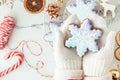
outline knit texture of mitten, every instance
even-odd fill
[[[76,18],[77,20],[76,16],[71,16],[64,22],[63,27],[63,29],[61,30],[55,29],[55,34],[57,35],[55,35],[54,50],[54,54],[56,63],[56,67],[54,75],[54,79],[57,80],[61,80],[76,79],[82,79],[82,69],[81,71],[82,67],[82,58],[78,56],[76,51],[74,50],[76,49],[70,49],[66,48],[64,44],[65,42],[66,37],[68,36],[67,33],[67,27],[68,27],[70,23],[75,22]]]
[[[85,77],[84,80],[112,80],[112,76],[109,71],[110,67],[112,64],[114,58],[115,42],[115,34],[117,34],[113,31],[109,31],[107,28],[107,26],[103,18],[99,16],[95,15],[95,18],[91,18],[92,21],[94,26],[98,28],[102,29],[103,33],[103,35],[100,39],[98,43],[100,47],[100,50],[97,52],[90,52],[86,53],[86,54],[83,58],[83,68]]]

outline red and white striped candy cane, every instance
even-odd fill
[[[9,73],[10,72],[16,69],[20,66],[23,61],[23,54],[18,52],[10,52],[6,57],[5,55],[5,59],[9,59],[13,57],[17,57],[18,59],[16,63],[12,66],[7,69],[5,69],[5,70],[0,72],[0,77],[2,77]]]
[[[15,25],[15,21],[12,17],[6,16],[5,16],[3,21],[2,22],[1,24],[0,22],[0,49],[6,48],[5,47],[7,44],[11,34],[13,30]]]

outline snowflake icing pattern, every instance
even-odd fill
[[[66,7],[68,11],[72,14],[76,14],[81,22],[83,20],[86,18],[88,18],[92,17],[95,13],[96,12],[93,12],[94,7],[95,9],[96,4],[95,0],[91,0],[90,2],[85,3],[84,0],[76,0],[76,4],[70,4],[70,5]]]
[[[70,26],[69,30],[70,29],[72,37],[67,40],[65,45],[70,48],[70,47],[74,47],[72,48],[76,47],[77,51],[79,56],[83,56],[87,50],[87,49],[94,52],[98,51],[98,46],[96,42],[97,39],[102,36],[102,31],[100,30],[94,30],[96,29],[91,30],[92,26],[90,20],[88,19],[86,20],[82,23],[80,28],[76,27],[78,26],[72,26],[74,25]]]

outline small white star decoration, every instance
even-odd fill
[[[96,40],[100,38],[102,35],[102,31],[98,29],[96,30],[97,29],[92,29],[92,25],[90,20],[88,19],[86,19],[81,25],[81,26],[79,29],[77,26],[71,25],[69,28],[69,29],[71,33],[72,37],[67,40],[65,44],[66,46],[70,48],[71,46],[72,48],[76,47],[78,54],[78,55],[82,57],[87,51],[88,50],[95,52],[98,51],[98,46],[96,42]]]

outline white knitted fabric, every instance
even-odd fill
[[[76,18],[77,20],[76,16],[70,16],[65,22],[63,25],[63,29],[61,30],[59,30],[55,29],[56,39],[55,37],[54,48],[54,54],[56,63],[56,67],[54,75],[54,80],[63,80],[74,79],[78,79],[80,80],[82,77],[82,69],[81,71],[82,63],[82,58],[80,58],[77,54],[75,49],[69,49],[64,46],[65,41],[65,37],[66,38],[68,37],[67,32],[68,25],[75,22],[76,24]]]
[[[108,37],[107,37],[105,46],[98,52],[96,53],[90,53],[85,55],[83,59],[83,63],[84,75],[88,76],[90,77],[85,77],[85,79],[83,80],[112,80],[112,76],[107,74],[110,74],[109,69],[109,68],[112,64],[112,61],[114,57],[115,40],[115,32],[111,31],[108,35]]]
[[[105,76],[95,77],[85,77],[84,80],[112,80],[112,74],[110,73],[106,74]]]
[[[98,42],[100,47],[100,50],[99,51],[94,53],[95,52],[90,52],[86,53],[86,54],[83,58],[83,67],[84,75],[88,77],[83,78],[85,79],[83,80],[112,80],[112,76],[109,71],[111,65],[114,57],[115,40],[115,32],[111,31],[109,33],[109,29],[108,31],[107,26],[104,19],[102,17],[95,15],[94,17],[89,20],[92,20],[94,27],[99,28],[103,30],[103,35],[100,39],[100,42]]]

